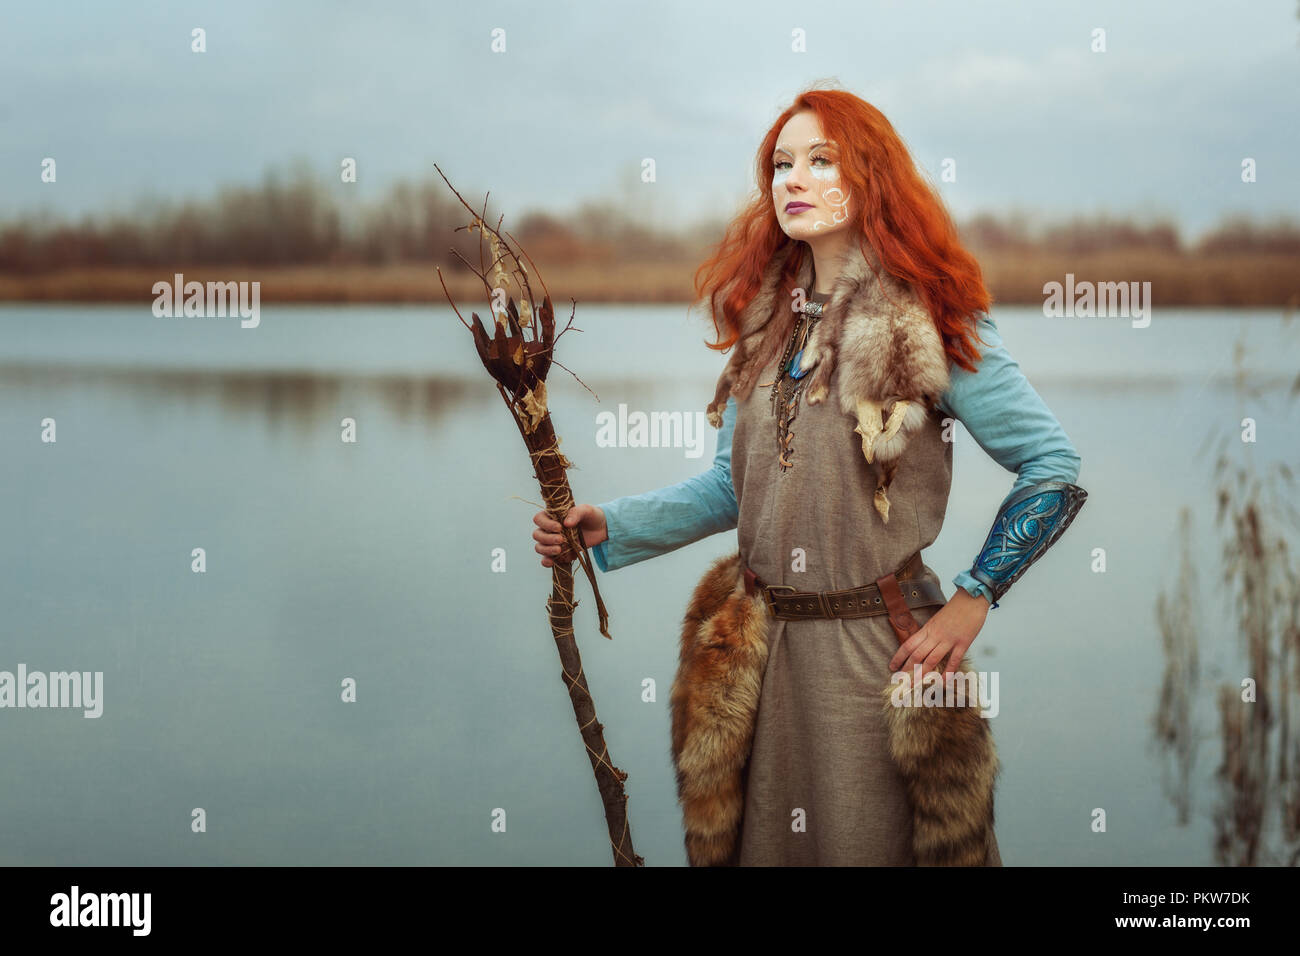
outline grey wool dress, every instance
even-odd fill
[[[739,865],[913,865],[911,808],[900,776],[890,759],[880,701],[891,674],[888,663],[900,644],[886,616],[851,619],[771,620],[768,658],[748,765]],[[765,583],[791,585],[804,592],[858,587],[900,567],[914,552],[930,546],[940,533],[952,477],[952,444],[943,440],[940,418],[934,411],[908,445],[889,494],[892,505],[887,525],[872,506],[878,465],[866,462],[853,420],[839,409],[837,374],[827,400],[812,407],[802,400],[790,427],[792,468],[780,469],[777,452],[777,422],[768,403],[778,364],[774,360],[758,378],[759,385],[737,407],[731,467],[738,512],[737,532],[741,557]],[[991,836],[986,865],[1002,865],[995,837]],[[924,608],[912,612],[922,624],[938,609]],[[938,576],[927,566],[924,574],[938,584]]]

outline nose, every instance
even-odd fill
[[[803,178],[805,174],[805,168],[799,160],[794,160],[785,180],[785,185],[788,191],[795,192],[801,192],[807,188],[806,184]]]

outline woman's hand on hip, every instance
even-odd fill
[[[922,675],[937,670],[944,658],[949,657],[943,674],[951,674],[957,671],[962,658],[982,628],[990,607],[986,598],[973,596],[959,587],[953,598],[930,617],[917,632],[901,645],[889,664],[891,672],[903,671],[910,674],[916,665],[922,665]]]
[[[544,510],[533,515],[533,521],[537,526],[532,535],[536,542],[535,551],[542,556],[541,563],[543,567],[551,567],[557,560],[563,563],[572,563],[578,556],[568,547],[559,522]],[[608,536],[605,515],[599,507],[588,504],[574,504],[563,517],[563,526],[578,529],[584,546],[589,547],[602,543]]]

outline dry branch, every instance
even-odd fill
[[[442,283],[458,319],[472,332],[480,360],[495,381],[528,449],[549,515],[560,522],[575,503],[565,471],[572,465],[560,450],[547,405],[546,376],[554,360],[555,322],[549,291],[536,309],[526,263],[533,265],[521,248],[467,204],[438,168],[439,174],[473,217],[467,228],[480,234],[480,263],[478,267],[459,257],[482,281],[492,309],[494,333],[489,337],[477,313],[471,313],[472,324],[467,323]],[[576,556],[592,587],[602,636],[609,638],[608,615],[599,591],[592,559],[578,529],[562,526],[568,548],[552,560],[552,591],[545,607],[562,665],[562,673],[601,796],[616,866],[641,866],[645,862],[633,850],[623,784],[628,775],[612,764],[583,670],[573,628],[574,598],[572,560],[561,560],[570,554]],[[483,240],[492,259],[484,263]],[[561,333],[573,327],[571,318]],[[511,291],[518,292],[518,305]]]

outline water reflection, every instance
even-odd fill
[[[57,388],[92,384],[128,392],[152,403],[211,404],[233,418],[258,417],[275,426],[287,424],[305,432],[319,427],[321,414],[357,392],[376,397],[395,420],[403,424],[422,422],[430,426],[438,426],[458,403],[497,400],[494,392],[477,381],[441,376],[361,375],[299,370],[167,370],[65,365],[46,366],[24,365],[0,365],[0,382],[24,389],[47,386]]]
[[[583,857],[563,806],[591,799],[589,768],[564,774],[572,710],[554,695],[543,603],[550,576],[534,562],[530,532],[536,481],[500,398],[474,357],[438,349],[419,314],[321,313],[271,339],[128,337],[107,309],[82,317],[16,316],[0,358],[0,431],[12,438],[0,460],[3,534],[18,545],[0,551],[9,614],[5,661],[106,670],[112,709],[102,721],[31,720],[19,734],[0,733],[0,764],[24,769],[0,793],[0,818],[63,822],[12,830],[0,851],[10,861],[195,863],[193,844],[174,843],[158,809],[200,789],[245,814],[200,862],[285,864],[568,861],[606,865],[608,849]],[[1254,859],[1284,861],[1282,820],[1294,820],[1295,731],[1281,740],[1299,652],[1283,660],[1280,610],[1272,620],[1271,667],[1255,670],[1217,608],[1225,574],[1211,527],[1216,499],[1213,447],[1189,468],[1208,423],[1260,419],[1256,459],[1293,459],[1297,409],[1281,407],[1296,370],[1274,316],[1249,322],[1228,317],[1162,323],[1122,341],[1079,325],[1015,321],[1017,354],[1085,456],[1088,489],[1105,501],[1079,548],[1102,542],[1132,570],[1079,580],[1067,553],[1042,565],[1042,594],[1092,589],[1049,647],[1030,599],[995,632],[1005,679],[1024,687],[1076,647],[1079,679],[1102,686],[1087,732],[1108,745],[1081,746],[1063,763],[1061,743],[1080,725],[1076,714],[1030,692],[998,717],[1012,768],[1001,802],[1016,864],[1211,862],[1216,816],[1232,830],[1227,843],[1255,840]],[[646,845],[681,850],[663,719],[639,697],[645,676],[670,681],[677,654],[665,630],[707,560],[728,545],[720,536],[603,578],[617,645],[588,656],[589,672],[609,690],[610,721],[632,773]],[[674,449],[597,447],[595,415],[603,411],[701,409],[717,376],[643,350],[606,355],[592,338],[565,337],[575,354],[564,359],[600,397],[599,402],[566,374],[554,376],[553,407],[579,497],[594,502],[674,483],[709,466]],[[1012,479],[968,440],[958,441],[955,469],[962,477],[933,553],[947,575],[966,562]],[[1174,818],[1143,742],[1161,674],[1151,588],[1186,557],[1195,575],[1165,600],[1175,666],[1161,691],[1168,788],[1181,793],[1185,831],[1153,825]],[[552,774],[547,806],[560,824],[509,850],[475,816],[505,785],[524,791],[537,773]],[[1216,688],[1229,688],[1234,711],[1255,721],[1261,711],[1239,702],[1241,676],[1263,676],[1275,720],[1266,735],[1271,761],[1251,756],[1256,726],[1231,730],[1225,779],[1223,809],[1214,807],[1221,732]],[[1104,845],[1075,821],[1077,795],[1101,782],[1128,804],[1129,838]],[[1232,332],[1249,325],[1262,403],[1217,386],[1232,359]],[[338,704],[337,678],[360,672],[380,693],[361,711]],[[1187,545],[1161,537],[1179,505],[1194,502]],[[662,313],[654,324],[684,357],[700,345]],[[1276,540],[1281,501],[1257,508],[1261,542]],[[82,804],[87,765],[108,802],[90,819]],[[217,559],[204,579],[190,572],[190,548],[201,544]],[[489,571],[488,547],[512,548],[509,580]],[[1123,693],[1112,689],[1114,661],[1129,661],[1141,655]],[[57,448],[38,441],[38,422],[48,415],[60,422]],[[342,445],[337,422],[348,415],[360,422],[357,446]],[[1121,364],[1181,368],[1181,377],[1127,373]],[[430,806],[457,825],[427,828]],[[131,788],[141,779],[155,796],[142,802]],[[1050,369],[1064,352],[1078,370]],[[95,826],[106,813],[124,826]]]
[[[1199,738],[1193,704],[1199,680],[1198,580],[1192,558],[1192,517],[1190,509],[1182,508],[1179,515],[1178,550],[1180,557],[1179,575],[1173,595],[1159,594],[1156,607],[1165,665],[1159,695],[1159,705],[1154,720],[1156,741],[1162,753],[1162,787],[1176,808],[1178,825],[1185,826],[1190,822],[1192,799],[1191,780]]]

